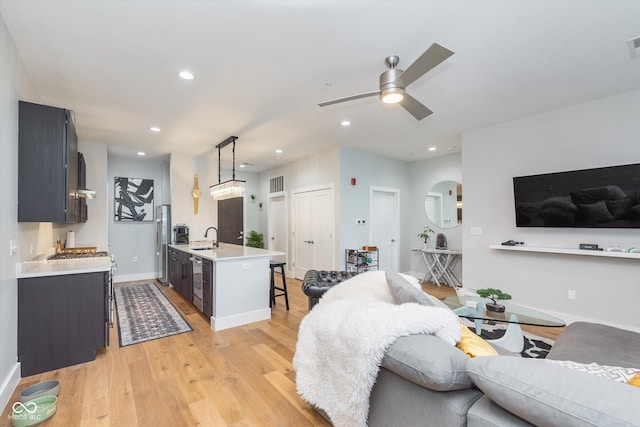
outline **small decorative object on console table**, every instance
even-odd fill
[[[426,249],[428,245],[428,241],[430,237],[430,233],[434,233],[434,229],[433,231],[429,226],[425,226],[423,230],[418,236],[419,237],[424,240],[424,244],[423,248]]]
[[[491,304],[490,302],[486,303],[487,310],[497,312],[505,312],[505,306],[497,303],[498,300],[509,300],[512,298],[510,294],[505,293],[498,289],[490,288],[485,288],[483,289],[479,289],[475,292],[481,297],[484,298],[488,298],[492,300]]]

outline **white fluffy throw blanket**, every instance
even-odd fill
[[[460,339],[459,319],[452,311],[442,308],[424,306],[412,303],[394,306],[382,272],[359,275],[334,287],[324,295],[320,302],[301,322],[293,365],[296,372],[297,391],[306,401],[326,411],[335,427],[366,426],[369,409],[369,397],[386,350],[399,336],[422,333],[435,335],[453,345]]]

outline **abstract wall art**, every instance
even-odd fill
[[[150,179],[119,177],[115,177],[114,202],[114,220],[118,222],[130,222],[153,221],[154,203],[154,181]]]

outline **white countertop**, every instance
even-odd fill
[[[193,250],[192,247],[202,247],[202,244],[193,245],[179,244],[168,245],[173,248],[192,255],[218,262],[230,261],[242,259],[272,257],[284,255],[286,254],[284,252],[268,250],[238,245],[223,243],[221,243],[219,248],[211,250]]]
[[[111,261],[110,257],[96,257],[92,258],[83,258],[59,260],[49,260],[27,261],[17,264],[17,269],[16,273],[18,279],[23,278],[39,277],[63,275],[109,271],[111,267]]]

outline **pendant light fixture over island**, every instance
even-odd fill
[[[235,179],[235,141],[239,138],[235,136],[231,136],[217,145],[218,153],[218,184],[212,185],[209,187],[210,193],[214,200],[223,200],[242,196],[245,190],[245,181]],[[232,179],[221,183],[220,153],[221,149],[230,144],[232,144],[233,155],[232,162]]]

